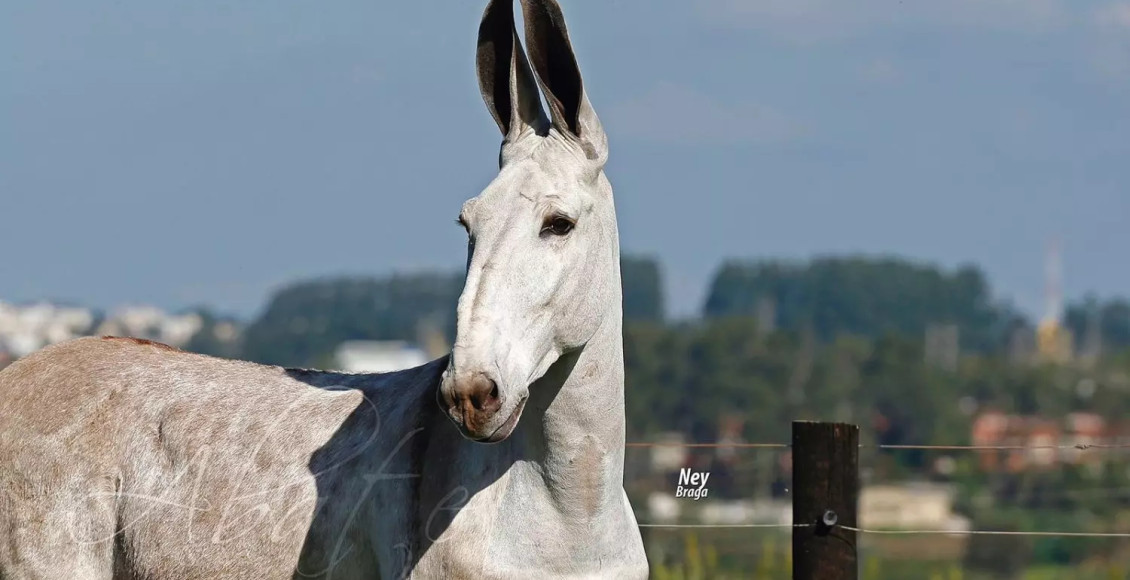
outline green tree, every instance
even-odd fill
[[[624,256],[621,260],[621,272],[623,292],[623,310],[625,321],[648,321],[659,322],[664,319],[664,304],[660,266],[655,258]]]
[[[1004,345],[1008,334],[1020,317],[1008,307],[993,303],[988,284],[982,272],[973,266],[964,266],[948,274],[936,267],[893,257],[820,257],[809,262],[763,261],[754,262],[732,261],[723,264],[713,280],[704,309],[704,316],[711,318],[734,315],[756,315],[760,304],[767,299],[774,306],[776,326],[796,331],[809,325],[823,342],[830,341],[842,333],[876,337],[892,332],[919,338],[932,323],[954,323],[960,327],[962,346],[976,350],[996,349]]]
[[[1065,312],[1065,324],[1072,332],[1078,342],[1084,341],[1093,325],[1097,325],[1097,329],[1104,348],[1111,349],[1119,349],[1130,347],[1130,300],[1119,298],[1103,301],[1091,294],[1079,302],[1069,305]]]
[[[244,339],[244,357],[263,363],[297,366],[311,365],[335,349],[341,342],[351,340],[416,340],[420,323],[426,319],[437,320],[446,336],[453,337],[455,306],[463,286],[463,274],[422,273],[379,278],[328,278],[296,283],[282,289],[273,296],[263,314],[248,327]]]

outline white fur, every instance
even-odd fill
[[[508,57],[510,108],[500,108],[495,75],[480,69],[485,98],[504,134],[499,177],[462,209],[471,236],[466,286],[458,304],[457,339],[451,355],[414,369],[376,376],[288,369],[206,357],[132,339],[82,338],[46,348],[0,371],[0,577],[5,580],[138,578],[148,580],[282,578],[647,578],[648,570],[636,521],[623,489],[624,407],[619,248],[611,186],[603,173],[608,141],[572,69],[534,57],[535,79],[519,44]],[[475,442],[450,402],[476,374],[495,381],[500,407],[480,428],[494,431],[526,404],[515,428],[494,445]],[[542,32],[564,24],[554,0],[527,0],[523,3],[532,55],[573,53],[567,38]],[[512,7],[493,1],[484,16],[479,56],[499,38],[487,24],[512,21]],[[542,235],[545,220],[558,212],[576,222],[568,235]],[[536,100],[539,83],[551,104],[548,118]]]

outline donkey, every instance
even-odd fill
[[[450,354],[416,368],[385,374],[353,374],[275,367],[197,355],[136,338],[86,337],[47,347],[0,371],[0,579],[55,579],[512,578],[647,578],[648,568],[639,529],[623,488],[624,410],[621,286],[617,227],[611,186],[604,172],[608,151],[606,135],[587,97],[560,7],[555,0],[522,0],[528,56],[518,37],[512,0],[492,0],[484,12],[478,36],[477,71],[482,95],[503,136],[498,176],[477,196],[464,204],[458,221],[468,232],[467,276],[457,307],[457,336]]]

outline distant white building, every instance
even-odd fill
[[[424,351],[403,341],[347,341],[340,344],[334,353],[335,363],[339,370],[354,373],[371,373],[390,372],[419,366],[429,361]]]
[[[94,314],[89,309],[72,307],[58,306],[44,302],[21,306],[0,302],[0,350],[5,351],[17,358],[31,353],[47,345],[78,337],[88,332],[94,321]]]
[[[956,491],[953,486],[916,482],[910,483],[866,486],[860,491],[858,512],[861,526],[867,528],[894,529],[940,529],[958,532],[968,530],[970,523],[968,519],[952,511]]]
[[[0,301],[0,353],[6,353],[12,358],[22,357],[49,345],[88,335],[107,335],[126,336],[156,340],[177,347],[184,347],[203,326],[203,319],[197,314],[174,315],[152,306],[134,306],[119,308],[113,312],[95,328],[96,315],[91,309],[56,305],[46,302],[40,302],[24,305],[15,305]],[[233,328],[217,329],[217,337],[222,329],[228,335],[238,332]]]
[[[658,472],[673,472],[686,466],[688,454],[685,445],[685,435],[680,432],[666,432],[658,435],[655,440],[657,444],[650,449],[651,469]]]
[[[128,336],[154,340],[178,347],[184,346],[203,327],[203,319],[195,313],[172,315],[159,308],[148,306],[126,306],[113,311],[99,327],[94,334],[103,335]]]

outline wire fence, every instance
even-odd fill
[[[1107,449],[1130,449],[1130,444],[1098,444],[1080,443],[1078,444],[1054,445],[920,445],[859,444],[859,448],[864,449],[899,450],[969,450],[973,451],[1000,450],[1070,450]],[[673,447],[692,448],[766,449],[789,449],[793,445],[786,443],[691,443],[669,442],[629,442],[624,446],[631,448]]]
[[[1130,531],[1093,531],[1038,529],[1028,531],[1004,529],[949,529],[944,527],[914,526],[882,527],[868,526],[864,525],[837,525],[841,529],[865,536],[892,537],[938,536],[952,538],[1001,537],[1020,537],[1054,539],[1130,539]],[[1130,442],[1112,442],[1086,442],[1054,444],[917,445],[913,444],[859,444],[857,448],[884,451],[999,452],[1012,453],[1066,451],[1116,452],[1130,449]],[[736,531],[741,530],[768,530],[789,531],[817,527],[817,523],[796,522],[725,523],[641,522],[639,528],[655,530],[691,531],[702,530]],[[691,443],[675,441],[629,442],[626,447],[632,449],[680,448],[690,450],[791,450],[795,447],[790,443],[757,443],[735,442]],[[1093,490],[1056,490],[1056,497],[1122,497],[1130,502],[1130,487]],[[1122,526],[1109,526],[1115,529]]]
[[[952,536],[971,535],[1029,536],[1042,537],[1082,537],[1105,538],[1130,538],[1130,533],[1105,533],[1071,532],[1037,531],[1033,532],[990,530],[903,530],[869,529],[838,524],[840,528],[859,533],[889,535],[948,535]],[[816,527],[815,524],[646,524],[637,524],[644,528],[660,528],[683,529],[708,528],[744,528],[748,529],[765,528],[781,529],[810,528]]]

